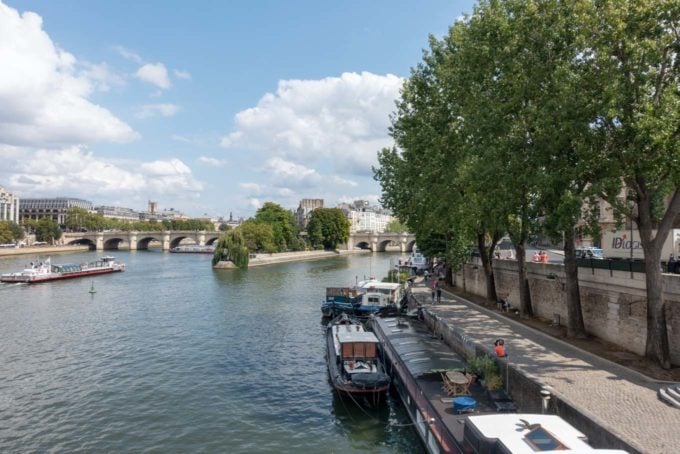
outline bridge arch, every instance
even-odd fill
[[[141,249],[149,249],[149,245],[152,241],[156,241],[160,243],[162,246],[162,238],[158,238],[153,236],[146,236],[139,239],[137,241],[137,245],[136,249],[140,250]]]
[[[96,243],[93,241],[89,239],[85,238],[78,238],[80,239],[75,239],[67,242],[64,244],[71,245],[86,245],[88,246],[90,250],[96,250]]]
[[[358,248],[366,250],[370,250],[371,248],[371,246],[369,242],[365,241],[360,241],[353,246],[356,248]]]
[[[117,250],[121,244],[122,243],[126,242],[127,240],[122,238],[116,237],[112,237],[114,238],[109,238],[104,241],[103,244],[103,249],[106,250]]]

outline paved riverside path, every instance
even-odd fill
[[[629,369],[599,357],[517,322],[494,311],[484,308],[456,295],[443,291],[442,302],[432,305],[431,290],[419,279],[411,291],[426,311],[430,311],[473,341],[493,352],[493,341],[499,337],[504,339],[507,353],[512,366],[539,383],[550,386],[554,395],[569,404],[641,453],[680,453],[680,411],[659,400],[656,393],[661,384]]]

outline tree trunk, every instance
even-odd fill
[[[525,245],[522,241],[515,245],[518,272],[520,301],[519,300],[520,314],[521,317],[529,317],[533,316],[533,311],[531,302],[530,291],[526,274],[526,252]]]
[[[680,190],[676,189],[663,218],[656,227],[652,220],[652,213],[653,209],[650,195],[643,191],[637,191],[637,214],[636,221],[645,257],[645,273],[647,300],[647,321],[646,356],[655,361],[664,369],[670,369],[671,365],[665,309],[666,305],[664,300],[662,287],[663,285],[660,264],[662,246],[670,231],[672,225],[680,210]],[[657,230],[656,235],[652,237],[654,226]],[[645,185],[639,185],[644,189]]]
[[[485,233],[478,233],[477,238],[478,247],[485,275],[487,300],[495,304],[498,298],[497,297],[495,287],[495,281],[493,267],[493,255],[495,247],[500,237],[499,233],[494,233],[491,244],[487,249],[485,242]]]
[[[576,261],[574,241],[575,237],[573,229],[569,229],[565,232],[564,241],[565,263],[564,265],[566,280],[567,326],[567,337],[572,338],[585,338],[587,333],[585,329],[580,298],[580,291],[578,281],[578,269]]]

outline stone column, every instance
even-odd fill
[[[104,236],[103,232],[97,232],[95,236],[95,249],[98,250],[104,250]]]
[[[370,242],[372,252],[374,253],[378,252],[378,242],[379,238],[377,236],[373,235],[372,234],[369,238],[369,242]]]
[[[170,238],[171,232],[169,231],[164,231],[162,235],[162,248],[165,252],[166,251],[170,250]]]
[[[198,245],[203,246],[205,245],[206,233],[205,231],[199,231],[197,234],[197,238],[196,238]]]
[[[130,231],[128,234],[129,250],[137,250],[137,236],[138,232],[136,231]]]

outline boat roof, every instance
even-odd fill
[[[447,370],[462,370],[466,367],[464,360],[457,354],[442,348],[442,343],[438,338],[433,339],[429,333],[413,329],[410,324],[399,325],[396,318],[388,318],[380,319],[376,318],[375,322],[381,324],[383,331],[390,340],[392,346],[399,355],[413,377],[417,377],[431,373],[440,372]]]
[[[487,439],[497,439],[510,452],[516,454],[541,452],[568,453],[592,453],[605,454],[623,453],[626,451],[594,448],[587,443],[585,435],[557,415],[534,414],[500,413],[475,416],[468,416],[468,424],[472,425]],[[556,441],[564,447],[555,447]],[[540,446],[543,442],[545,449]]]
[[[378,339],[376,337],[372,332],[358,331],[340,331],[336,334],[340,343],[362,342],[367,343],[378,343]]]
[[[360,288],[368,289],[372,288],[379,289],[394,290],[400,288],[402,284],[389,282],[369,281],[364,281],[359,284]]]

